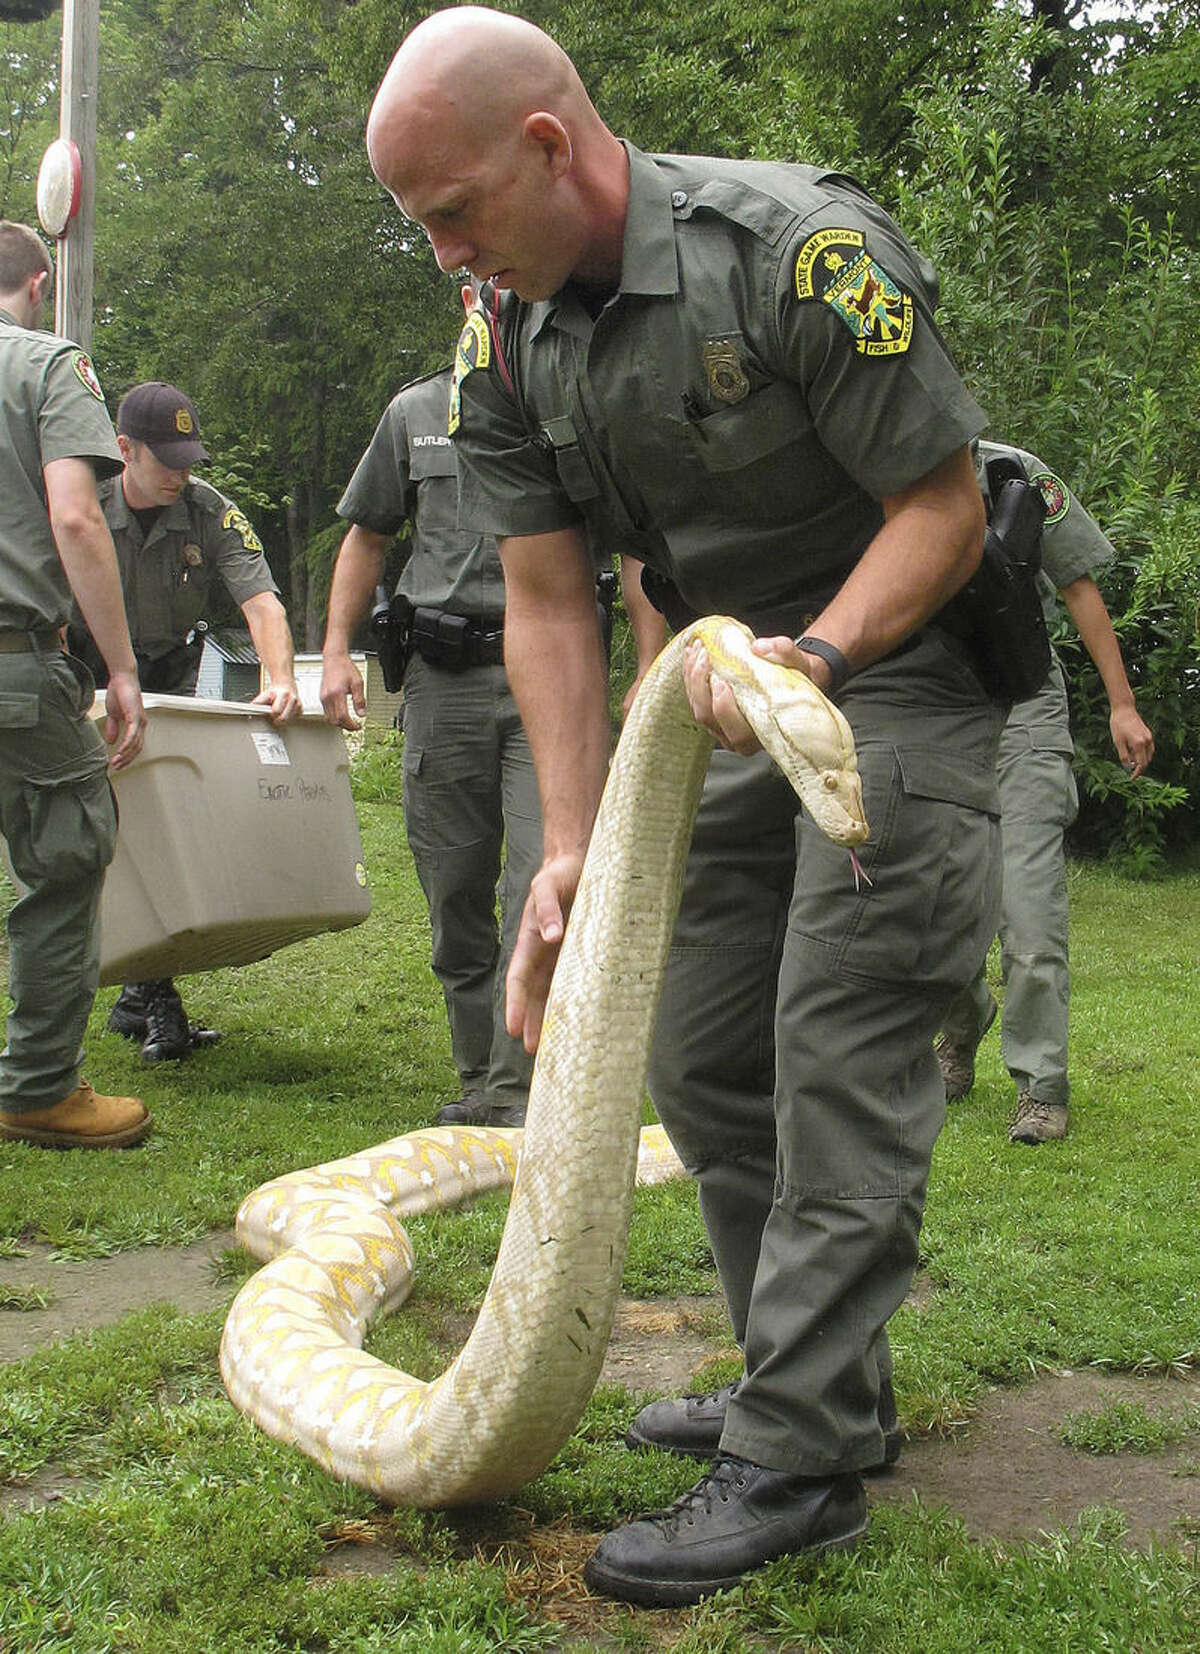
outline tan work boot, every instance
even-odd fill
[[[973,1043],[962,1045],[943,1032],[935,1041],[934,1049],[942,1076],[947,1102],[957,1100],[967,1095],[974,1086],[976,1054],[979,1046],[994,1022],[997,1012],[997,1002],[991,998],[990,1007],[983,1025]]]
[[[97,1095],[89,1083],[81,1081],[74,1091],[57,1104],[40,1110],[16,1112],[0,1111],[0,1137],[28,1142],[37,1146],[98,1149],[127,1147],[140,1142],[150,1131],[153,1120],[144,1104],[137,1098]]]
[[[1066,1137],[1068,1126],[1068,1106],[1063,1103],[1053,1103],[1040,1101],[1024,1090],[1019,1093],[1017,1106],[1009,1132],[1010,1141],[1034,1145]]]

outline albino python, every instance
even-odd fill
[[[783,769],[818,827],[851,850],[868,835],[853,740],[846,720],[803,674],[760,661],[740,623],[718,617],[700,621],[675,637],[646,676],[614,758],[553,980],[523,1132],[464,1128],[416,1130],[363,1153],[275,1179],[249,1196],[238,1211],[237,1237],[255,1256],[272,1260],[246,1283],[230,1308],[221,1343],[221,1373],[232,1400],[270,1435],[295,1445],[335,1475],[365,1486],[387,1503],[437,1508],[500,1498],[540,1473],[573,1431],[594,1386],[608,1341],[624,1257],[636,1175],[648,1182],[679,1170],[658,1128],[639,1133],[645,1067],[689,838],[713,738],[691,716],[680,669],[687,642],[698,638],[761,742]],[[399,1304],[409,1291],[414,1255],[399,1218],[511,1184],[510,1208],[491,1282],[468,1342],[442,1374],[427,1384],[377,1360],[359,1347],[372,1317]]]

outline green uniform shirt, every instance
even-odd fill
[[[937,278],[885,213],[849,179],[809,167],[643,154],[629,146],[630,190],[619,291],[594,315],[572,284],[548,301],[526,306],[508,295],[490,325],[476,312],[459,341],[451,416],[461,461],[461,522],[500,535],[544,532],[584,519],[673,580],[693,610],[753,617],[796,612],[836,589],[882,524],[881,500],[916,481],[981,430],[985,418],[961,382],[933,320]]]
[[[494,537],[459,531],[457,462],[453,444],[447,432],[447,413],[452,374],[449,368],[403,387],[388,406],[336,509],[340,517],[375,533],[395,536],[409,524],[408,556],[396,589],[415,606],[435,608],[478,620],[500,618],[504,609],[504,580]]]
[[[154,660],[183,644],[200,619],[209,613],[211,582],[218,576],[237,605],[263,592],[278,593],[260,541],[239,508],[210,484],[191,478],[178,499],[162,510],[146,537],[125,498],[119,477],[101,485],[101,503],[115,544],[132,641],[138,657]]]
[[[101,477],[121,469],[121,455],[89,357],[67,339],[22,328],[9,314],[0,310],[0,630],[40,630],[60,626],[70,614],[72,597],[50,526],[43,474],[45,464],[64,458],[89,459]]]

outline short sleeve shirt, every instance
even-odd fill
[[[452,371],[448,368],[402,388],[389,404],[336,509],[340,517],[376,533],[395,537],[408,528],[409,553],[396,589],[415,606],[432,607],[477,620],[491,620],[504,614],[504,581],[494,536],[461,531],[458,526],[458,473],[455,449],[448,432],[448,409]]]
[[[241,510],[218,490],[198,479],[190,479],[179,498],[162,510],[146,536],[126,500],[119,477],[101,485],[101,504],[114,540],[133,646],[138,655],[153,660],[184,643],[199,620],[209,615],[213,581],[219,579],[237,606],[264,592],[278,593],[261,542]]]
[[[67,339],[22,328],[6,312],[0,311],[0,630],[39,630],[63,625],[71,612],[72,596],[51,530],[43,474],[44,465],[62,458],[89,460],[100,477],[119,471],[122,461],[101,389],[87,355]]]
[[[570,284],[550,300],[527,306],[508,296],[490,329],[472,317],[460,341],[452,413],[462,472],[461,521],[502,535],[540,533],[583,520],[670,576],[693,609],[753,617],[788,610],[835,589],[879,530],[884,499],[918,480],[983,429],[985,418],[960,379],[933,319],[937,278],[888,216],[851,179],[801,166],[643,154],[629,145],[630,188],[619,290],[598,309]]]

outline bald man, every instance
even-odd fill
[[[464,267],[491,286],[460,339],[450,421],[460,457],[460,525],[497,535],[507,583],[506,662],[534,753],[544,810],[544,849],[508,977],[509,1027],[533,1047],[606,770],[609,744],[603,661],[592,618],[586,531],[619,540],[644,562],[668,619],[723,611],[752,626],[760,654],[804,671],[839,701],[856,735],[871,831],[865,884],[807,819],[696,648],[684,669],[693,712],[716,736],[669,961],[648,1084],[660,1116],[694,1176],[745,1373],[715,1396],[658,1402],[635,1418],[626,1441],[712,1461],[697,1485],[670,1508],[608,1534],[584,1571],[593,1588],[649,1607],[692,1603],[778,1556],[855,1545],[867,1526],[862,1472],[889,1462],[900,1448],[885,1326],[911,1283],[930,1159],[945,1107],[932,1041],[949,998],[973,976],[996,922],[999,888],[995,754],[1003,709],[988,700],[950,601],[978,566],[985,518],[968,446],[986,422],[958,376],[933,320],[937,279],[884,212],[850,180],[815,168],[643,154],[605,127],[565,53],[531,23],[481,8],[459,6],[426,19],[403,42],[377,94],[366,133],[370,163],[405,215],[424,226],[443,269]]]

